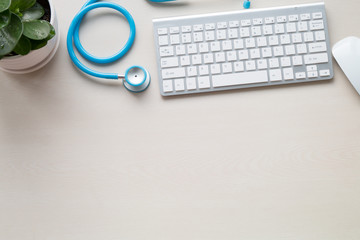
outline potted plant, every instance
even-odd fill
[[[50,61],[55,54],[60,40],[56,15],[53,5],[50,0],[0,0],[0,69],[7,72],[14,73],[28,73],[36,70],[42,67]]]

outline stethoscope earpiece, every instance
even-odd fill
[[[243,6],[245,9],[249,9],[251,5],[251,2],[249,0],[245,0],[243,4]]]
[[[133,92],[141,92],[147,89],[150,83],[151,79],[150,75],[147,70],[140,66],[132,66],[126,70],[123,83],[126,89]],[[118,78],[122,78],[121,76]]]

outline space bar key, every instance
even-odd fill
[[[247,72],[230,74],[217,75],[213,75],[212,77],[213,87],[221,87],[239,85],[247,84],[260,83],[264,83],[268,82],[268,75],[266,70],[262,71]]]

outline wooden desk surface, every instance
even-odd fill
[[[150,88],[142,94],[135,95],[128,92],[118,83],[91,80],[74,68],[67,54],[65,40],[68,27],[72,18],[85,1],[79,0],[55,1],[61,32],[61,44],[56,56],[44,69],[31,74],[20,76],[0,73],[0,240],[116,240],[246,240],[292,239],[301,240],[360,240],[360,97],[345,77],[338,65],[334,62],[335,78],[327,82],[243,90],[175,98],[163,98],[159,95],[151,19],[161,17],[241,9],[242,0],[192,0],[178,6],[156,6],[145,1],[117,1],[133,14],[137,25],[137,38],[132,51],[122,60],[112,65],[96,68],[106,71],[123,71],[129,66],[136,64],[147,67],[154,77]],[[81,34],[85,47],[98,55],[108,55],[119,49],[127,37],[128,31],[126,24],[117,14],[104,14],[100,9],[84,22]],[[360,2],[356,0],[325,0],[332,44],[349,35],[360,36]],[[257,8],[316,2],[311,0],[253,0],[253,8]]]

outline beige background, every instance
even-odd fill
[[[173,98],[162,98],[159,93],[151,22],[152,18],[241,9],[242,0],[190,0],[178,6],[168,5],[158,7],[143,0],[131,1],[117,1],[133,14],[138,28],[136,41],[131,52],[121,61],[105,67],[93,66],[99,70],[123,72],[129,65],[138,64],[148,68],[154,80],[146,92],[136,95],[128,92],[117,82],[91,80],[76,69],[68,58],[65,41],[67,29],[72,18],[85,1],[79,0],[55,0],[62,35],[61,44],[56,56],[45,68],[32,74],[18,76],[0,72],[0,240],[118,240],[239,240],[299,239],[314,240],[360,240],[360,98],[335,62],[335,80],[326,82],[243,90]],[[127,38],[128,28],[118,14],[97,10],[84,22],[81,34],[85,47],[98,55],[108,55],[119,49]],[[360,2],[356,0],[325,0],[332,44],[349,35],[360,36]],[[316,2],[311,0],[253,0],[253,8],[257,8]]]

